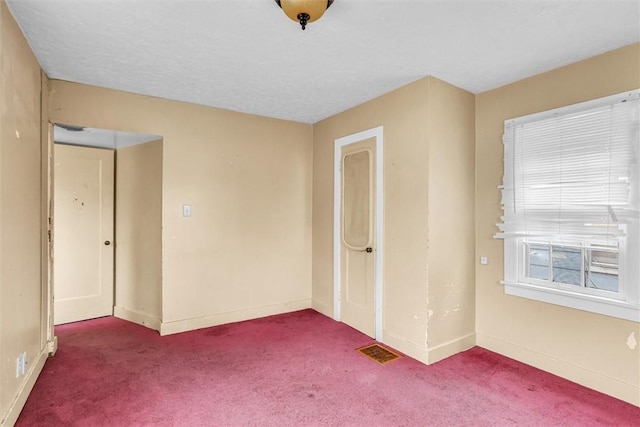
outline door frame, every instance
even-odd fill
[[[42,172],[41,176],[42,192],[42,281],[42,306],[41,319],[43,332],[41,339],[51,357],[56,353],[58,344],[54,331],[54,294],[53,271],[53,203],[54,191],[53,187],[54,173],[54,154],[53,150],[54,138],[54,132],[53,123],[42,121],[42,153],[41,164]]]
[[[375,320],[375,339],[381,342],[383,338],[383,266],[382,262],[384,249],[383,240],[383,182],[383,126],[374,128],[336,139],[334,143],[334,188],[333,259],[333,316],[335,321],[341,321],[341,233],[342,189],[342,147],[368,139],[375,138],[376,155],[375,174],[375,194],[376,202],[375,206],[374,255],[374,298]]]

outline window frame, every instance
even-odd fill
[[[523,253],[519,261],[520,262],[518,280],[520,283],[542,286],[559,289],[565,289],[570,291],[577,290],[581,293],[603,297],[622,301],[626,301],[626,291],[627,286],[619,280],[620,272],[620,246],[615,250],[607,248],[576,243],[577,244],[560,243],[552,241],[533,240],[523,239],[522,244]],[[585,252],[592,252],[597,251],[610,252],[618,254],[618,291],[612,291],[601,289],[593,288],[586,286],[586,272],[584,266]],[[580,251],[581,262],[580,275],[580,283],[576,285],[570,283],[553,280],[554,276],[553,255],[554,249],[559,247],[575,249]],[[532,245],[545,245],[549,247],[549,276],[546,280],[533,277],[529,274],[527,274],[530,269],[530,250],[527,249]]]
[[[640,322],[640,308],[628,294],[622,299],[607,297],[581,292],[560,286],[554,287],[546,285],[530,283],[524,283],[518,280],[519,272],[524,269],[525,256],[524,254],[525,246],[522,241],[526,239],[504,239],[505,259],[504,263],[505,273],[505,280],[500,281],[504,288],[505,294],[539,301],[624,319],[633,321]],[[621,277],[623,269],[619,267]]]
[[[545,239],[518,237],[504,237],[504,280],[500,281],[504,288],[505,294],[591,312],[632,321],[640,323],[640,269],[638,260],[640,259],[640,221],[636,218],[623,225],[625,230],[624,237],[618,238],[618,292],[604,291],[557,282],[540,280],[526,277],[528,257],[527,246],[532,243],[545,241]],[[639,99],[640,89],[615,95],[505,121],[505,132],[515,132],[513,123],[525,123],[560,115],[570,114],[620,102],[624,99]],[[636,191],[640,190],[640,172],[634,184]],[[549,242],[544,244],[563,246],[562,242]],[[550,250],[549,264],[553,263]],[[505,168],[509,159],[505,158]],[[503,188],[506,183],[504,182],[499,188]]]

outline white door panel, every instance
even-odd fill
[[[114,151],[55,144],[54,149],[54,260],[54,311],[55,325],[109,315],[113,314],[113,272],[114,248],[113,250]]]
[[[375,337],[375,258],[373,253],[375,246],[374,232],[375,228],[375,158],[376,142],[374,137],[362,141],[347,145],[342,148],[341,249],[341,320],[371,337]]]

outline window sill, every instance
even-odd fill
[[[589,295],[562,290],[515,282],[509,282],[503,281],[504,289],[506,294],[572,308],[627,320],[640,323],[640,307],[631,303]]]

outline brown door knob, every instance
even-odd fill
[[[371,253],[373,251],[371,247],[368,247],[365,249],[367,253]]]
[[[107,246],[108,246],[112,243],[108,240],[103,243]]]

